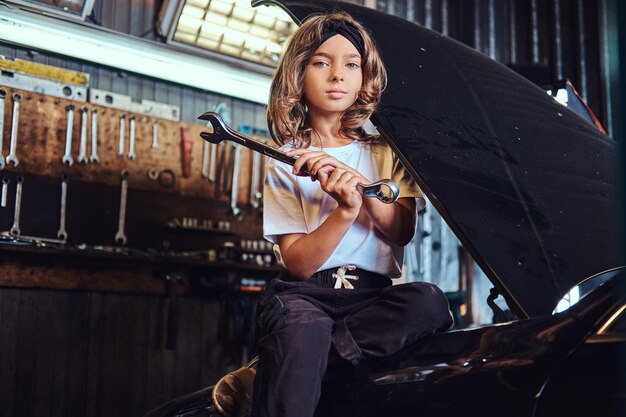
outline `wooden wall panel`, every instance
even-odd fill
[[[215,338],[219,321],[228,320],[219,300],[192,298],[179,299],[179,336],[175,350],[166,349],[164,342],[164,297],[73,291],[0,288],[0,387],[2,391],[0,416],[140,416],[165,401],[212,384],[225,372],[224,361],[217,362],[211,357],[224,355],[224,341]]]

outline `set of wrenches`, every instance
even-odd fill
[[[120,175],[120,205],[118,219],[118,228],[114,238],[116,243],[120,245],[124,245],[128,242],[125,233],[126,210],[128,187],[128,179],[129,175],[128,171],[123,170]],[[56,236],[59,242],[64,243],[67,241],[68,235],[66,228],[66,214],[69,176],[65,173],[61,175],[61,181],[60,185],[61,191],[61,195],[59,211],[59,228]],[[22,207],[22,197],[24,185],[24,176],[17,176],[15,179],[15,191],[13,224],[8,234],[16,238],[22,236],[20,225],[20,219]],[[0,207],[6,209],[11,178],[8,177],[2,177],[0,196]]]
[[[237,202],[239,197],[239,185],[241,178],[242,145],[233,142],[213,143],[207,141],[203,141],[202,176],[210,182],[214,183],[214,195],[217,200],[224,194],[230,197],[230,209],[232,216],[239,220],[243,218],[243,213]],[[252,163],[250,173],[249,203],[255,210],[260,210],[262,198],[263,159],[261,154],[257,152],[252,152]]]

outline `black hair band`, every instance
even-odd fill
[[[358,30],[353,26],[343,21],[331,21],[324,27],[322,32],[321,43],[320,45],[330,38],[338,34],[344,37],[353,44],[360,54],[363,59],[364,57],[364,42]]]

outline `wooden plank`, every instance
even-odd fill
[[[16,369],[17,365],[16,354],[17,340],[16,336],[18,327],[19,295],[25,290],[13,289],[0,289],[0,297],[1,301],[0,310],[0,390],[3,399],[0,403],[0,415],[5,416],[13,416],[16,400]]]
[[[100,412],[101,408],[101,398],[100,385],[102,369],[102,363],[101,359],[106,353],[103,348],[106,341],[104,339],[104,325],[108,318],[104,315],[104,303],[105,295],[93,292],[89,296],[90,300],[89,304],[90,308],[89,321],[89,337],[87,361],[87,373],[86,378],[87,382],[86,389],[86,394],[85,415],[89,416],[104,415]],[[106,366],[111,364],[103,364]]]
[[[32,379],[36,371],[36,360],[33,347],[37,342],[33,331],[36,318],[36,311],[34,291],[21,291],[19,294],[17,320],[17,326],[15,334],[16,349],[15,362],[16,366],[15,379],[15,408],[14,415],[18,416],[27,415],[35,415],[33,410],[34,386]]]
[[[57,295],[54,291],[33,291],[33,305],[23,307],[27,309],[34,309],[33,321],[25,324],[29,329],[35,342],[30,346],[24,346],[23,351],[34,353],[34,368],[28,378],[34,392],[30,402],[32,409],[33,415],[48,415],[52,409],[53,397],[59,394],[54,387],[54,368],[59,365],[55,363],[55,347],[64,339],[64,335],[57,332],[55,326],[59,312],[54,310],[58,309]]]
[[[67,354],[71,347],[76,341],[72,338],[70,333],[71,323],[71,303],[72,305],[71,293],[55,290],[44,290],[42,297],[53,298],[52,309],[48,313],[50,317],[50,325],[54,342],[52,363],[54,364],[53,369],[53,378],[52,385],[46,388],[52,393],[51,410],[51,415],[61,417],[70,415],[68,412],[69,407],[68,400],[68,381],[70,377],[70,363],[78,358],[71,357]]]
[[[91,382],[87,379],[88,369],[89,339],[90,295],[85,292],[65,292],[70,307],[68,338],[70,342],[65,347],[65,352],[67,356],[68,370],[67,385],[67,416],[76,416],[85,415],[87,387]]]
[[[148,352],[150,348],[149,342],[150,332],[150,298],[145,296],[137,296],[133,298],[129,319],[131,322],[131,334],[129,338],[131,349],[132,364],[130,367],[130,373],[128,383],[128,387],[131,397],[129,402],[128,415],[137,416],[143,415],[149,411],[146,407],[146,399],[149,394],[145,389],[145,382],[148,377]]]

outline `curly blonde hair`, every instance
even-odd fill
[[[308,122],[307,109],[303,92],[303,82],[305,69],[314,52],[322,43],[324,29],[333,22],[344,22],[357,30],[363,41],[362,71],[363,77],[362,85],[355,102],[343,115],[341,121],[340,134],[354,140],[369,140],[362,127],[378,105],[387,81],[387,74],[379,52],[373,40],[365,28],[345,12],[334,12],[330,13],[310,16],[292,36],[272,80],[267,116],[269,130],[275,141],[280,144],[291,143],[295,148],[308,147],[311,142],[311,128]]]

